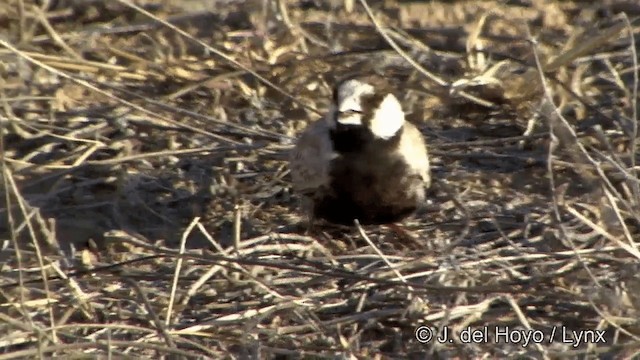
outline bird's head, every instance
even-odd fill
[[[349,79],[338,84],[334,91],[332,108],[327,119],[334,135],[334,140],[342,142],[344,146],[337,145],[339,152],[341,147],[356,148],[367,143],[391,141],[399,134],[405,122],[405,116],[400,103],[393,93],[383,86],[379,86],[356,79]]]

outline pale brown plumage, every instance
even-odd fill
[[[302,195],[307,209],[312,217],[322,218],[330,222],[351,225],[356,218],[363,224],[382,224],[398,221],[411,214],[425,201],[425,189],[430,185],[429,164],[426,148],[422,135],[414,125],[404,120],[404,114],[396,97],[383,87],[379,78],[367,79],[349,79],[340,83],[336,89],[332,106],[326,117],[309,125],[300,136],[291,154],[290,167],[294,191]]]

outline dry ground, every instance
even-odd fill
[[[206,358],[630,358],[640,353],[640,193],[637,152],[638,46],[640,6],[636,1],[570,2],[532,1],[370,1],[370,15],[360,1],[138,1],[139,8],[126,0],[9,0],[0,5],[0,124],[1,140],[0,359],[49,357],[82,358],[129,358],[171,356]],[[412,239],[380,226],[354,229],[315,228],[308,235],[287,175],[286,154],[296,133],[325,110],[333,81],[354,71],[385,73],[399,90],[410,119],[418,124],[428,142],[436,180],[425,209],[404,224]],[[470,342],[420,343],[413,334],[420,325],[449,330],[455,335],[466,328],[528,330],[544,336],[545,343]],[[603,331],[603,342],[561,343],[561,329]]]

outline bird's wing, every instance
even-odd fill
[[[410,122],[405,123],[404,133],[399,147],[399,151],[405,158],[408,165],[422,177],[426,187],[430,187],[430,175],[428,155],[424,139],[418,128]]]
[[[329,181],[329,168],[331,160],[336,157],[332,147],[327,123],[322,119],[311,124],[303,131],[298,140],[290,155],[290,167],[294,191],[304,194],[308,194],[323,186],[328,185]]]

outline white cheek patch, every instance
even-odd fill
[[[374,136],[381,139],[388,139],[394,136],[401,128],[404,124],[405,120],[404,113],[400,104],[396,97],[392,94],[388,94],[383,100],[373,114],[370,125],[370,129]]]

